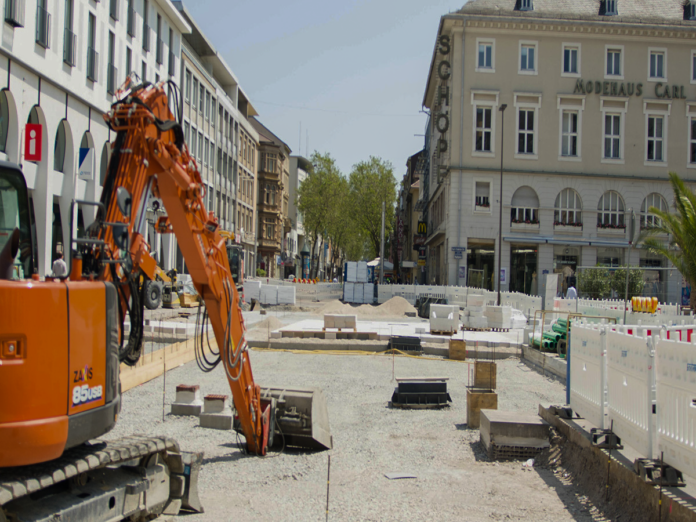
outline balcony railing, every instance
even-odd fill
[[[163,42],[161,38],[157,38],[156,59],[158,64],[161,65],[163,64]]]
[[[511,225],[532,225],[539,226],[539,209],[532,207],[511,207]]]
[[[50,48],[50,14],[43,8],[39,7],[37,8],[36,25],[36,43],[45,48]]]
[[[116,91],[116,82],[118,75],[118,70],[113,64],[109,63],[107,69],[107,92],[112,95],[114,95]]]
[[[127,33],[132,37],[136,37],[135,14],[135,9],[130,5],[127,10]]]
[[[5,21],[14,27],[24,27],[25,23],[25,0],[5,0]]]
[[[175,53],[171,50],[170,49],[169,53],[168,72],[169,76],[175,76],[175,68],[176,64]]]
[[[98,82],[98,64],[99,54],[93,47],[88,47],[87,60],[87,78],[93,82]]]
[[[118,0],[110,0],[109,13],[111,18],[115,20],[119,20],[119,16],[118,10],[119,4]]]
[[[76,41],[76,36],[73,32],[68,29],[65,29],[64,36],[64,51],[63,55],[65,63],[72,67],[76,66],[76,50],[77,46]]]

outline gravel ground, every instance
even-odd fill
[[[368,520],[373,521],[430,520],[446,521],[513,520],[557,521],[590,520],[573,485],[559,481],[551,470],[523,468],[522,463],[489,463],[478,445],[479,431],[466,428],[466,390],[468,365],[450,361],[380,356],[341,356],[262,351],[253,351],[251,355],[255,377],[260,384],[318,386],[326,393],[334,447],[330,452],[274,452],[265,458],[243,455],[236,446],[234,432],[200,429],[196,417],[162,416],[163,382],[161,377],[125,393],[119,424],[107,437],[112,438],[135,433],[172,436],[187,451],[206,451],[198,488],[206,514],[184,517],[186,521],[261,520],[325,520],[328,458],[331,454],[330,521]],[[515,359],[498,361],[499,410],[536,413],[539,405],[564,403],[564,387],[534,372]],[[420,376],[449,376],[449,389],[453,402],[451,408],[435,411],[388,409],[387,404],[396,385],[395,377]],[[221,368],[210,374],[201,373],[194,362],[172,371],[166,377],[166,412],[174,398],[176,384],[200,384],[202,393],[230,393]],[[391,472],[415,473],[416,479],[388,480],[383,474]]]

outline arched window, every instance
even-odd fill
[[[650,228],[659,224],[660,219],[655,216],[651,215],[649,211],[650,207],[654,207],[659,210],[666,212],[670,209],[667,202],[663,196],[657,193],[651,193],[644,199],[641,207],[640,220],[640,229]]]
[[[539,210],[539,200],[535,190],[528,186],[518,187],[513,196],[511,203],[511,223],[520,223],[539,224],[538,214]]]
[[[108,165],[110,157],[110,148],[108,140],[104,145],[102,149],[100,171],[100,184],[103,188],[106,175],[107,175]]]
[[[6,92],[4,90],[0,92],[0,151],[6,152],[7,139],[8,135],[10,114],[9,111],[9,106]]]
[[[573,188],[566,188],[560,192],[556,199],[554,207],[555,208],[554,217],[554,225],[582,226],[582,202],[578,193]]]
[[[625,228],[625,209],[623,199],[619,193],[615,191],[607,191],[600,199],[598,205],[597,224],[598,228]]]
[[[64,120],[59,123],[56,134],[54,149],[54,163],[53,170],[60,172],[64,172],[64,168],[66,149],[66,122]]]

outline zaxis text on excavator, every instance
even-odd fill
[[[71,238],[72,255],[68,277],[41,281],[36,274],[27,186],[19,166],[0,162],[0,397],[0,522],[8,515],[17,520],[50,520],[58,512],[63,520],[116,520],[118,516],[138,518],[182,507],[200,511],[194,478],[201,458],[180,451],[176,442],[165,438],[132,437],[103,443],[87,442],[108,432],[115,425],[121,406],[119,363],[134,365],[141,355],[143,330],[143,282],[155,279],[157,266],[144,237],[146,204],[151,196],[162,200],[167,214],[158,218],[156,228],[159,233],[174,233],[194,284],[205,305],[202,316],[211,322],[217,348],[197,346],[197,361],[205,372],[222,364],[233,396],[236,428],[246,437],[246,451],[263,456],[274,441],[287,445],[327,450],[332,444],[324,395],[319,389],[262,388],[254,380],[237,289],[230,270],[225,237],[220,234],[217,218],[204,207],[205,185],[185,142],[182,129],[169,107],[178,107],[178,90],[173,83],[134,85],[129,77],[105,119],[116,135],[100,202],[78,201],[74,204],[97,206],[96,219],[83,238]],[[124,342],[123,327],[128,316],[132,332]]]

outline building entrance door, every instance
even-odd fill
[[[538,253],[535,245],[525,245],[513,244],[511,247],[511,263],[510,286],[510,291],[523,293],[529,295],[534,295],[538,294],[537,273]]]
[[[492,291],[494,287],[495,246],[493,241],[477,240],[469,240],[467,247],[467,258],[468,276],[467,286],[477,288],[487,289]]]

